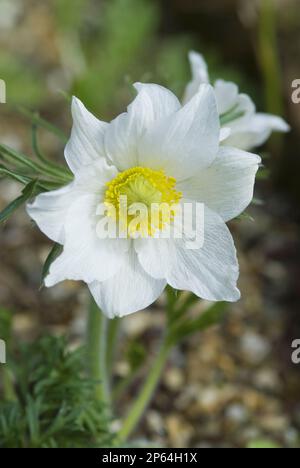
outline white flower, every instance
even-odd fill
[[[231,82],[221,80],[217,80],[214,85],[217,100],[218,112],[220,117],[221,125],[224,129],[222,144],[236,147],[241,149],[248,150],[252,149],[261,145],[267,140],[273,131],[286,132],[290,129],[289,125],[280,117],[273,115],[262,113],[257,113],[253,102],[249,96],[245,94],[240,94],[237,85]],[[191,51],[189,57],[192,73],[192,79],[188,84],[185,91],[183,102],[188,102],[198,90],[200,85],[204,83],[209,83],[209,76],[206,62],[201,54]],[[225,129],[229,130],[226,135]]]
[[[72,102],[73,127],[70,139],[65,148],[65,158],[74,175],[74,182],[56,191],[40,194],[28,208],[28,212],[43,232],[54,241],[63,245],[63,252],[52,264],[44,283],[49,287],[63,280],[81,280],[87,283],[97,303],[109,317],[122,316],[145,308],[157,299],[168,283],[174,288],[188,290],[205,299],[235,301],[239,299],[240,294],[236,286],[238,275],[238,265],[232,237],[225,223],[238,215],[245,209],[252,199],[255,175],[260,161],[259,156],[229,147],[219,147],[220,127],[214,90],[210,85],[203,85],[184,107],[170,91],[158,85],[137,83],[135,87],[139,93],[126,111],[110,123],[100,121],[90,113],[75,96]],[[204,246],[195,250],[186,248],[186,239],[190,237],[189,227],[185,226],[184,239],[136,238],[128,234],[126,238],[100,239],[95,229],[99,220],[97,204],[109,201],[117,204],[117,196],[127,194],[132,201],[148,203],[158,199],[181,204],[188,201],[205,203]]]

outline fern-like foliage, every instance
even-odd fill
[[[109,430],[110,421],[105,406],[95,402],[94,391],[96,383],[88,379],[83,373],[85,352],[82,348],[72,351],[68,350],[66,339],[46,336],[31,344],[22,345],[15,355],[14,359],[5,366],[5,370],[10,372],[14,382],[14,399],[0,403],[0,448],[56,448],[89,447],[107,447],[113,444],[113,436]]]

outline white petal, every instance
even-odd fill
[[[68,164],[73,173],[75,173],[84,165],[89,164],[93,161],[105,156],[104,147],[104,134],[108,124],[99,120],[87,110],[81,101],[75,97],[72,98],[72,109],[73,125],[71,135],[65,149],[65,157]]]
[[[99,202],[104,193],[107,187],[106,184],[116,177],[118,173],[117,169],[112,165],[108,165],[106,159],[101,158],[82,168],[75,176],[75,184],[76,190],[82,193],[87,193],[98,194]]]
[[[138,90],[138,95],[136,99],[129,107],[130,110],[135,113],[139,113],[139,118],[143,125],[142,132],[150,128],[152,124],[172,114],[181,108],[181,105],[177,97],[168,89],[162,86],[154,84],[135,83],[134,87]]]
[[[220,139],[219,137],[220,142],[222,142],[227,139],[230,135],[231,133],[231,129],[227,127],[221,127],[220,132]]]
[[[46,286],[52,286],[57,283],[64,280],[82,280],[88,283],[95,281],[103,281],[109,278],[115,274],[125,260],[129,244],[126,239],[101,239],[97,236],[96,229],[97,220],[96,211],[99,201],[97,196],[91,194],[82,196],[73,203],[66,216],[64,229],[65,233],[64,249],[62,254],[52,263],[49,273],[45,280]]]
[[[229,111],[237,104],[238,94],[238,89],[237,85],[231,82],[227,82],[223,80],[216,80],[214,87],[216,95],[218,111],[220,115],[221,115]]]
[[[220,129],[215,97],[213,89],[210,85],[204,84],[193,98],[177,112],[160,122],[149,131],[142,138],[139,145],[139,165],[146,166],[156,169],[164,169],[169,176],[173,176],[179,180],[186,178],[192,174],[198,169],[211,164],[217,153],[219,145],[219,137]]]
[[[202,55],[194,51],[190,51],[188,56],[189,58],[192,74],[192,79],[186,87],[183,100],[183,103],[187,103],[198,91],[201,84],[205,83],[209,83],[209,79],[207,65]]]
[[[150,305],[160,296],[166,285],[165,280],[158,280],[153,278],[144,271],[139,262],[135,252],[132,248],[128,254],[127,260],[117,274],[108,280],[103,282],[94,282],[88,286],[96,302],[106,315],[111,318],[118,316],[121,317],[143,309]]]
[[[230,122],[225,125],[230,128],[233,132],[236,127],[237,128],[243,124],[248,125],[249,121],[254,115],[256,110],[255,105],[251,98],[245,94],[239,94],[235,108],[233,114],[241,114],[241,117],[236,118]]]
[[[120,170],[124,170],[137,165],[138,163],[137,144],[141,136],[155,123],[173,113],[180,108],[180,104],[177,98],[172,92],[161,86],[153,84],[148,84],[136,83],[135,87],[139,93],[135,99],[128,107],[127,113],[123,113],[110,123],[105,136],[105,143],[107,154],[116,167]]]
[[[248,141],[250,137],[245,134],[251,126],[251,122],[255,114],[255,106],[253,102],[249,96],[245,94],[239,94],[238,97],[235,108],[227,114],[223,116],[226,120],[222,128],[226,127],[230,129],[230,133],[227,138],[222,139],[222,145],[228,145],[232,147],[236,147],[242,149],[249,149]],[[222,123],[222,116],[221,121]]]
[[[93,194],[98,197],[99,203],[103,198],[106,187],[106,183],[113,179],[117,175],[117,171],[113,166],[109,166],[104,158],[102,158],[86,166],[82,166],[81,170],[75,174],[74,182],[60,189],[41,194],[36,197],[33,203],[27,205],[27,211],[29,215],[37,224],[43,233],[56,242],[63,244],[65,239],[64,226],[67,218],[67,214],[70,208],[75,201],[82,196],[88,194]]]
[[[62,188],[54,191],[43,193],[37,196],[32,204],[28,204],[26,209],[28,214],[36,223],[42,232],[51,239],[56,242],[63,244],[64,240],[64,232],[63,228],[65,219],[68,211],[75,197],[74,182]]]
[[[192,71],[192,74],[194,78],[198,78],[200,80],[201,84],[204,83],[209,83],[208,68],[204,58],[202,54],[199,53],[194,51],[190,51],[188,55]]]
[[[265,143],[273,131],[286,132],[290,130],[289,125],[280,117],[267,114],[257,113],[252,115],[249,119],[245,121],[237,122],[231,126],[231,135],[222,143],[225,144],[247,150],[257,147]]]
[[[236,128],[233,132],[232,130],[228,138],[222,141],[222,145],[227,146],[234,147],[238,148],[242,150],[249,150],[253,149],[259,145],[258,141],[266,141],[270,135],[270,132],[265,130],[259,133],[255,132],[248,131],[248,130],[241,127],[240,129]],[[258,137],[259,134],[259,139]]]
[[[174,288],[182,290],[190,290],[200,297],[212,301],[218,300],[235,301],[239,299],[240,294],[236,286],[239,271],[233,239],[224,221],[215,213],[205,207],[204,230],[204,243],[202,248],[193,249],[187,248],[186,240],[190,237],[190,232],[185,232],[184,239],[147,239],[135,241],[135,246],[140,261],[144,269],[155,278],[163,278]]]
[[[226,221],[238,216],[248,206],[252,199],[256,172],[259,164],[261,160],[259,156],[235,148],[227,147],[221,147],[216,158],[210,167],[205,168],[196,174],[191,178],[178,184],[178,189],[182,192],[184,197],[200,202],[205,203],[210,209],[215,211]]]
[[[284,119],[278,116],[269,114],[261,113],[256,113],[255,116],[255,123],[259,126],[271,129],[271,131],[286,132],[290,131],[290,126],[284,120]]]

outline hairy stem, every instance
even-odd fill
[[[136,427],[144,413],[149,403],[158,384],[163,370],[169,355],[170,347],[166,345],[165,341],[164,341],[156,357],[146,380],[137,398],[133,404],[123,423],[123,425],[118,435],[118,439],[120,443],[126,441]]]
[[[106,361],[107,368],[110,373],[112,370],[114,360],[117,346],[118,342],[120,323],[120,318],[115,318],[111,320],[110,320],[108,324],[107,337]]]
[[[98,307],[94,300],[92,298],[89,309],[88,331],[87,336],[88,345],[87,345],[90,375],[97,383],[95,391],[95,396],[98,401],[106,404],[109,409],[110,403],[109,383],[107,373],[106,357],[107,335],[107,319]]]

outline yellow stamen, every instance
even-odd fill
[[[134,167],[124,171],[107,184],[107,188],[104,202],[107,207],[108,215],[116,217],[116,221],[120,221],[121,228],[126,231],[129,237],[134,237],[138,234],[145,236],[149,235],[153,236],[157,230],[162,230],[173,220],[176,207],[182,196],[180,192],[175,189],[176,183],[176,178],[166,176],[163,170],[154,170],[142,167]],[[135,212],[139,213],[138,218]]]

